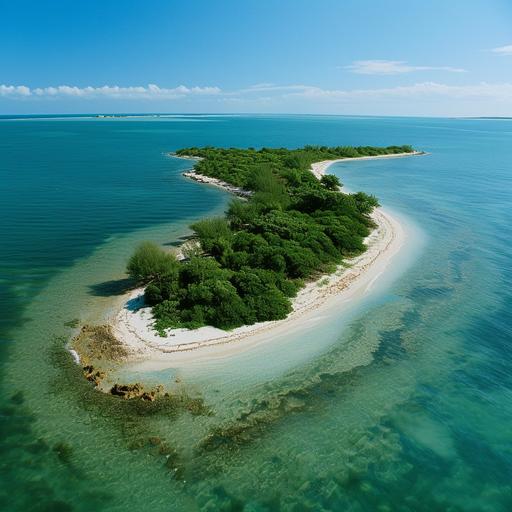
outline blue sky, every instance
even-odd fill
[[[146,0],[30,1],[16,2],[0,0],[0,114],[25,113],[155,112],[219,112],[302,113],[378,115],[512,116],[512,0],[208,0]]]

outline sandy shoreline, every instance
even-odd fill
[[[293,301],[293,309],[286,319],[276,321],[262,322],[228,331],[224,331],[213,327],[204,327],[194,330],[179,329],[169,330],[166,337],[159,336],[151,327],[152,320],[151,309],[143,306],[143,288],[131,291],[125,298],[119,310],[115,312],[110,322],[113,334],[124,345],[131,355],[129,359],[133,361],[145,361],[160,366],[166,361],[174,361],[177,357],[181,359],[189,354],[210,354],[214,348],[221,349],[223,353],[235,351],[257,344],[270,341],[277,336],[299,329],[318,319],[320,311],[333,306],[340,307],[348,302],[369,292],[374,283],[384,271],[403,246],[406,238],[403,226],[381,207],[373,212],[372,217],[377,226],[365,241],[368,248],[362,255],[348,260],[332,274],[323,276],[301,289]],[[415,152],[402,154],[323,161],[312,165],[312,172],[319,179],[333,163],[343,161],[399,157],[416,155],[424,153]],[[221,187],[220,183],[211,183]]]
[[[356,161],[373,160],[386,159],[425,155],[426,153],[422,151],[414,151],[409,153],[401,153],[372,156],[344,158],[332,160],[327,160],[319,162],[313,163],[311,167],[311,171],[319,180],[326,172],[327,168],[336,163],[343,162]]]

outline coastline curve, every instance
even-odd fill
[[[150,308],[144,307],[143,297],[144,289],[140,288],[132,291],[124,297],[122,305],[111,315],[110,324],[113,334],[123,345],[129,354],[128,361],[153,361],[173,360],[177,357],[209,349],[224,347],[224,351],[232,352],[271,340],[277,336],[315,321],[324,310],[335,305],[341,307],[354,299],[370,292],[375,282],[400,251],[406,240],[406,231],[400,222],[383,208],[379,206],[372,214],[376,227],[366,239],[367,250],[362,254],[339,265],[334,273],[325,275],[314,281],[308,283],[299,291],[292,304],[293,310],[285,319],[257,323],[227,331],[208,326],[193,330],[181,329],[171,329],[164,338],[156,333],[151,326],[152,320]],[[422,152],[331,160],[313,163],[310,170],[319,180],[332,164],[345,161],[403,157],[426,154]],[[222,183],[213,182],[212,185],[224,187]],[[185,171],[185,176],[191,171]]]

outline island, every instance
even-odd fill
[[[183,173],[185,177],[230,191],[234,196],[224,216],[205,218],[191,225],[193,235],[178,250],[170,251],[149,241],[141,243],[129,260],[127,272],[137,286],[127,294],[108,326],[83,326],[71,345],[74,356],[84,367],[84,374],[101,389],[124,398],[140,397],[152,400],[158,393],[144,390],[138,383],[135,391],[128,385],[108,381],[106,368],[113,360],[164,359],[185,351],[189,352],[216,345],[238,342],[265,332],[267,340],[285,323],[299,322],[306,312],[313,310],[331,298],[349,291],[353,284],[399,247],[401,228],[398,222],[380,208],[377,198],[364,192],[344,193],[342,184],[337,177],[325,172],[333,162],[357,159],[391,158],[423,154],[406,145],[384,147],[308,146],[298,149],[273,148],[249,149],[204,147],[180,149],[170,156],[192,160],[193,168]]]

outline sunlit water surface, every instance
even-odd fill
[[[306,510],[395,511],[471,510],[505,511],[512,510],[512,390],[511,353],[512,289],[512,227],[509,208],[512,198],[512,121],[378,118],[209,116],[159,119],[44,119],[0,120],[1,243],[0,248],[1,363],[0,510],[45,511],[205,510],[248,511]],[[199,217],[222,212],[230,199],[223,191],[186,181],[180,173],[190,165],[165,154],[183,146],[216,145],[221,146],[384,145],[409,143],[431,154],[423,157],[338,164],[331,168],[350,188],[374,193],[406,223],[410,236],[402,257],[366,298],[337,315],[335,311],[317,326],[234,357],[146,375],[147,380],[178,379],[175,389],[185,397],[203,399],[205,407],[139,407],[96,392],[83,378],[63,346],[75,330],[65,324],[76,318],[83,322],[100,319],[116,300],[127,258],[139,240],[150,239],[172,246],[188,233],[188,225]]]

